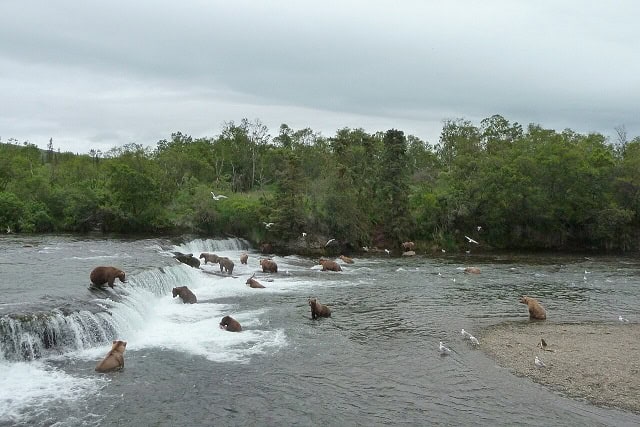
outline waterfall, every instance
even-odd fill
[[[175,265],[147,270],[127,278],[127,283],[119,284],[113,289],[107,290],[105,297],[91,299],[85,302],[96,309],[90,311],[85,309],[71,312],[57,308],[48,311],[32,313],[11,314],[0,317],[0,360],[18,361],[39,359],[49,354],[60,354],[68,351],[81,350],[100,345],[130,334],[142,327],[154,308],[154,304],[159,297],[170,294],[173,287],[188,285],[198,280],[202,272],[198,270],[177,262]],[[202,252],[250,250],[250,244],[245,240],[233,238],[219,240],[213,239],[197,239],[175,246],[172,250],[194,253],[196,257]]]
[[[193,274],[199,274],[198,270],[179,263],[179,265],[146,271],[129,278],[127,283],[115,288],[116,296],[97,299],[92,302],[100,309],[96,312],[85,310],[69,313],[65,313],[59,309],[43,312],[19,315],[8,315],[0,318],[0,358],[13,361],[38,359],[49,353],[60,353],[71,350],[80,350],[103,344],[126,334],[144,322],[146,316],[152,308],[154,299],[171,292],[171,288],[193,281]]]
[[[235,238],[229,238],[224,240],[204,239],[195,239],[180,245],[175,246],[174,250],[184,253],[191,253],[197,258],[201,252],[230,251],[236,251],[249,250],[250,246],[249,242],[243,239]]]

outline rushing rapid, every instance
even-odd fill
[[[616,322],[619,314],[635,323],[639,295],[638,262],[631,259],[512,255],[398,259],[386,256],[354,257],[354,264],[341,264],[343,272],[321,271],[316,259],[294,256],[274,256],[279,273],[263,273],[259,265],[260,255],[241,239],[112,239],[66,236],[2,237],[0,263],[0,425],[294,425],[469,424],[514,425],[630,425],[640,423],[639,414],[602,408],[564,397],[496,366],[480,349],[459,333],[461,329],[478,334],[484,327],[507,321],[527,321],[526,307],[517,302],[520,294],[536,295],[546,306],[550,320]],[[203,264],[197,269],[175,261],[174,252],[190,253],[213,252],[236,263],[232,275],[221,274],[217,264]],[[88,273],[97,265],[115,265],[127,272],[127,283],[116,282],[115,289],[91,290]],[[127,340],[124,370],[100,375],[93,370],[116,339]],[[312,321],[307,298],[314,297],[331,308],[331,317]],[[197,297],[197,304],[184,304],[170,292],[177,286],[187,286]],[[220,318],[229,314],[241,323],[243,331],[236,334],[219,329]],[[253,289],[244,283],[253,274],[266,288]],[[481,268],[480,275],[465,275],[464,268],[471,265]],[[438,347],[441,340],[452,351],[442,358]],[[238,261],[243,251],[249,254],[248,265]]]

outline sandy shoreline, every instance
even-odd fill
[[[545,321],[537,322],[521,321],[496,325],[485,329],[480,336],[481,348],[495,360],[497,364],[510,370],[517,375],[526,377],[572,397],[585,399],[596,405],[615,407],[640,413],[640,336],[640,324],[632,323],[598,323],[564,324]],[[533,364],[536,355],[546,364],[546,368],[538,368]],[[546,342],[548,351],[544,351],[537,346],[542,337]]]

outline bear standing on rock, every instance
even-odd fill
[[[219,256],[215,254],[207,253],[201,253],[199,257],[200,259],[204,259],[205,261],[205,265],[209,262],[214,264],[219,262]]]
[[[119,340],[114,340],[112,343],[112,348],[102,361],[95,367],[95,371],[103,373],[122,369],[124,366],[124,353],[126,348],[127,342]]]
[[[95,268],[94,268],[90,274],[90,279],[91,283],[95,286],[102,286],[106,283],[109,287],[113,288],[115,279],[118,278],[121,282],[125,283],[125,272],[117,268],[110,266],[100,266]]]
[[[546,314],[545,310],[539,302],[534,298],[526,296],[521,296],[519,302],[527,305],[530,317],[530,319],[539,320],[546,320]]]
[[[200,267],[200,263],[199,259],[194,257],[192,253],[186,254],[184,254],[180,252],[174,252],[174,258],[181,262],[194,268],[198,268]]]
[[[222,273],[224,269],[227,273],[231,275],[233,271],[234,267],[234,263],[227,257],[219,257],[218,261],[220,268],[220,272]]]

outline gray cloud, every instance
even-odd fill
[[[640,134],[640,115],[638,111],[640,60],[634,50],[640,31],[634,21],[640,9],[634,1],[598,2],[568,1],[559,2],[471,1],[436,2],[340,1],[311,2],[197,1],[172,2],[144,1],[78,2],[67,0],[4,2],[0,7],[0,90],[4,97],[0,110],[0,136],[46,145],[50,136],[62,150],[83,151],[134,142],[151,145],[179,130],[195,136],[215,136],[224,121],[258,117],[276,133],[280,122],[295,128],[310,127],[329,136],[342,127],[362,127],[369,131],[397,128],[435,143],[444,118],[463,117],[476,122],[495,113],[524,124],[534,122],[551,128],[612,134],[615,126],[624,124],[632,137]]]

